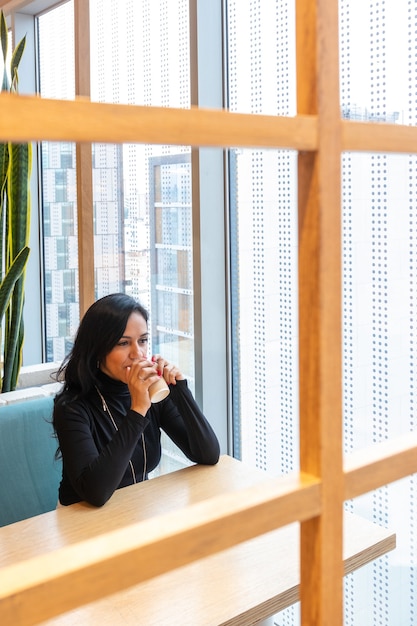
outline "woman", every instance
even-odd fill
[[[63,388],[55,398],[53,421],[63,462],[63,473],[59,491],[60,504],[67,505],[84,500],[95,506],[103,506],[116,489],[147,479],[149,473],[158,465],[161,455],[160,434],[161,428],[193,463],[216,464],[219,457],[219,443],[211,427],[199,409],[180,370],[158,354],[148,359],[148,312],[132,298],[124,294],[111,294],[97,301],[88,309],[80,324],[72,350],[58,371],[59,380],[64,380]],[[169,385],[170,393],[167,398],[156,404],[150,402],[149,387],[162,376]]]

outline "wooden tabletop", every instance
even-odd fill
[[[299,585],[299,524],[291,524],[145,582],[42,623],[57,626],[101,625],[158,626],[164,624],[190,626],[246,625],[267,617],[298,601]],[[262,483],[266,475],[259,470],[255,470],[228,456],[222,456],[217,466],[193,466],[117,491],[106,505],[99,509],[80,503],[0,528],[0,568],[36,557],[139,521],[162,515],[214,497],[221,493],[225,494]],[[395,534],[354,515],[346,514],[344,557],[346,574],[379,557],[395,547]]]

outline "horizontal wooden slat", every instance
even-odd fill
[[[342,120],[342,149],[345,151],[355,151],[397,153],[417,153],[417,127],[380,123],[370,123]]]
[[[214,555],[102,599],[85,607],[74,610],[48,621],[45,626],[75,626],[87,624],[99,624],[103,626],[115,626],[162,625],[176,626],[193,625],[251,626],[299,601],[300,570],[299,565],[299,524],[292,524]],[[395,534],[347,511],[344,515],[344,573],[348,574],[394,549],[396,544]],[[20,626],[16,621],[12,626]]]
[[[304,520],[320,514],[320,486],[317,480],[306,476],[296,476],[283,479],[270,479],[259,485],[230,494],[222,495],[168,514],[149,519],[52,552],[0,569],[0,624],[14,623],[33,624],[176,568],[220,551],[296,520]]]
[[[347,455],[345,459],[345,501],[368,492],[417,472],[417,433],[413,432],[398,438],[389,440]]]
[[[293,148],[299,150],[314,150],[317,145],[317,124],[314,116],[281,117],[231,113],[223,110],[191,109],[180,109],[94,103],[80,97],[73,101],[52,100],[31,96],[21,96],[10,94],[0,94],[0,140],[29,141],[35,140],[118,143],[143,143],[200,146],[221,146],[239,147],[243,146]]]
[[[223,110],[193,109],[180,109],[96,103],[81,98],[71,101],[44,99],[34,96],[19,96],[12,94],[0,94],[0,140],[31,141],[37,140],[118,143],[147,143],[199,146],[284,148],[302,151],[317,150],[317,120],[315,116],[300,115],[295,117],[283,117],[230,113]],[[342,151],[417,153],[417,127],[377,123],[369,123],[342,120]]]

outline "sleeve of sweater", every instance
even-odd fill
[[[180,380],[174,385],[170,385],[170,394],[166,400],[161,403],[159,418],[161,427],[186,456],[193,462],[200,464],[213,465],[218,462],[220,451],[219,442],[211,426],[201,411],[188,387],[186,380]]]
[[[133,411],[129,410],[118,431],[113,434],[111,440],[99,451],[93,437],[91,418],[87,410],[79,403],[56,407],[54,423],[63,459],[64,469],[74,489],[81,499],[86,501],[95,506],[103,506],[118,487],[123,477],[138,440],[148,423],[148,419]]]

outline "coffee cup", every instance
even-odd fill
[[[149,387],[149,394],[151,402],[155,403],[159,402],[164,399],[169,395],[170,391],[168,386],[163,376],[161,376],[158,380]]]

